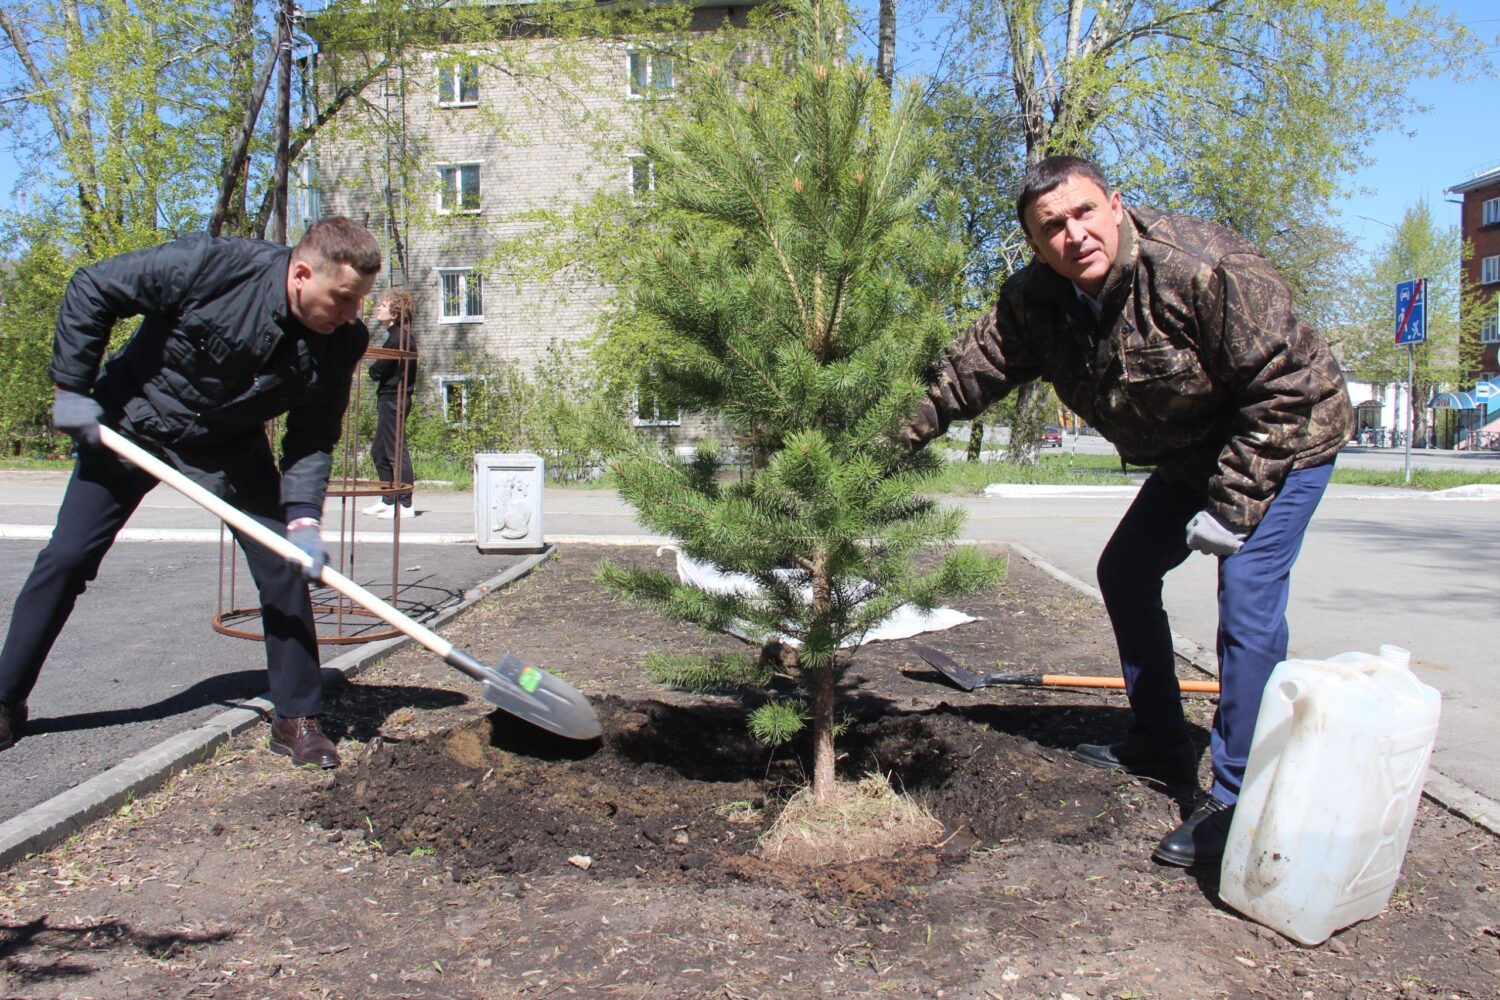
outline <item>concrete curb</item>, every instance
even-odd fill
[[[1423,795],[1448,811],[1500,837],[1500,803],[1437,772],[1429,769],[1423,789]],[[1045,573],[1102,603],[1101,591],[1052,564],[1035,552],[1015,542],[1006,542],[1011,549]],[[1216,656],[1210,651],[1173,631],[1172,636],[1175,651],[1193,666],[1214,677],[1218,676]]]
[[[113,811],[140,795],[160,787],[174,774],[203,761],[234,736],[266,720],[275,709],[267,694],[220,713],[196,728],[173,736],[104,772],[0,824],[0,868],[56,845],[94,820]],[[493,591],[525,575],[551,555],[555,547],[549,544],[543,551],[529,556],[496,576],[465,592],[459,601],[422,624],[435,629]],[[322,665],[325,672],[332,669],[348,679],[378,661],[413,643],[409,637],[402,635],[348,651]]]

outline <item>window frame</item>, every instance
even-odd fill
[[[654,162],[647,154],[635,152],[627,154],[627,186],[633,204],[639,204],[646,200],[655,190],[655,179]],[[637,187],[637,167],[644,165],[646,173],[646,183],[644,189]]]
[[[435,165],[438,175],[437,210],[439,215],[479,215],[483,210],[483,160],[442,162]],[[464,196],[463,183],[464,171],[473,168],[475,182],[474,187],[475,204],[471,207],[465,207],[463,203]],[[457,207],[446,207],[444,201],[451,190],[456,195]],[[450,189],[447,185],[445,175],[449,170],[454,172],[454,186]]]
[[[1500,283],[1500,255],[1494,255],[1481,258],[1480,265],[1480,284],[1486,285]]]
[[[1500,312],[1492,309],[1481,320],[1478,339],[1480,344],[1500,343]]]
[[[648,394],[642,385],[638,384],[633,391],[632,410],[632,426],[637,428],[648,427],[680,427],[682,422],[680,406],[673,405],[667,411],[671,415],[663,416],[664,408],[659,394]],[[651,416],[642,416],[642,410],[649,401]]]
[[[626,53],[626,85],[627,97],[632,100],[669,99],[674,95],[677,89],[675,58],[672,53],[642,48],[631,48]],[[664,65],[666,69],[664,85],[658,78],[658,67]]]
[[[1481,203],[1481,225],[1486,226],[1500,224],[1500,196],[1486,199]]]
[[[484,323],[484,274],[473,267],[440,267],[435,269],[438,281],[438,323],[448,325]],[[449,299],[445,281],[450,275],[459,279],[458,297],[462,311],[454,315],[447,315]],[[476,293],[479,301],[479,313],[471,313],[467,310]],[[470,290],[471,281],[477,284],[477,288]]]
[[[435,90],[436,105],[440,108],[458,108],[477,107],[480,102],[479,75],[479,63],[471,58],[440,61],[436,67],[437,79]],[[473,99],[465,99],[463,86],[465,72],[473,85]],[[451,88],[452,99],[444,99],[443,94],[445,81]]]
[[[444,423],[448,425],[466,425],[471,417],[468,386],[471,384],[486,385],[488,376],[483,374],[469,374],[451,373],[432,376],[438,387],[437,397]],[[453,417],[450,407],[449,389],[456,387],[459,391],[459,415],[457,421]]]

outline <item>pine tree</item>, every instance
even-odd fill
[[[704,448],[691,462],[677,462],[664,449],[637,442],[616,462],[622,492],[646,525],[680,539],[685,554],[755,579],[760,596],[709,594],[657,572],[604,567],[601,577],[624,593],[714,629],[738,622],[764,638],[780,632],[801,642],[794,655],[783,659],[806,693],[813,744],[813,796],[823,802],[834,786],[835,691],[861,636],[906,603],[927,611],[942,600],[994,584],[1002,564],[972,548],[949,548],[937,568],[919,573],[912,558],[925,546],[955,540],[963,517],[919,494],[939,460],[927,452],[907,455],[897,438],[925,391],[922,376],[948,341],[962,255],[933,189],[917,94],[907,91],[892,110],[886,90],[867,65],[849,59],[841,45],[847,12],[827,0],[805,0],[781,27],[790,47],[759,70],[741,66],[738,79],[722,68],[696,72],[681,116],[645,143],[655,170],[655,209],[626,268],[638,321],[657,328],[663,348],[655,384],[686,410],[715,415],[750,449],[752,473],[729,482],[718,475],[718,454]]]

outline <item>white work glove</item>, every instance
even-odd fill
[[[1229,556],[1235,554],[1241,547],[1248,534],[1233,532],[1205,509],[1196,514],[1186,525],[1186,543],[1190,549],[1207,554],[1218,556]]]
[[[292,520],[287,526],[287,539],[310,558],[311,563],[305,566],[299,563],[292,563],[309,582],[319,582],[321,573],[328,560],[328,552],[327,547],[321,536],[320,523],[316,519],[304,517]]]

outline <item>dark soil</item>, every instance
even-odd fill
[[[1212,879],[1151,863],[1150,848],[1181,819],[1191,794],[1077,764],[1066,751],[1080,740],[1117,738],[1128,720],[1121,694],[995,687],[968,694],[946,685],[911,649],[915,640],[940,647],[971,668],[1114,675],[1118,669],[1102,609],[1017,558],[1003,587],[959,606],[984,620],[918,639],[870,645],[858,652],[842,706],[854,722],[839,744],[844,777],[878,772],[926,804],[947,827],[942,839],[877,860],[807,869],[780,863],[756,850],[757,839],[806,770],[798,748],[769,752],[746,735],[743,699],[676,692],[649,680],[639,664],[652,651],[735,653],[743,646],[616,600],[591,580],[600,558],[671,566],[653,551],[572,547],[442,630],[447,638],[484,660],[511,649],[565,676],[594,698],[605,736],[586,746],[555,739],[491,710],[470,681],[416,648],[393,657],[342,690],[329,712],[346,764],[334,773],[295,770],[265,750],[263,729],[58,849],[0,872],[0,980],[6,997],[960,997],[1500,997],[1500,846],[1490,834],[1424,802],[1397,889],[1385,913],[1305,949],[1219,905]],[[1211,700],[1189,703],[1203,744]]]

